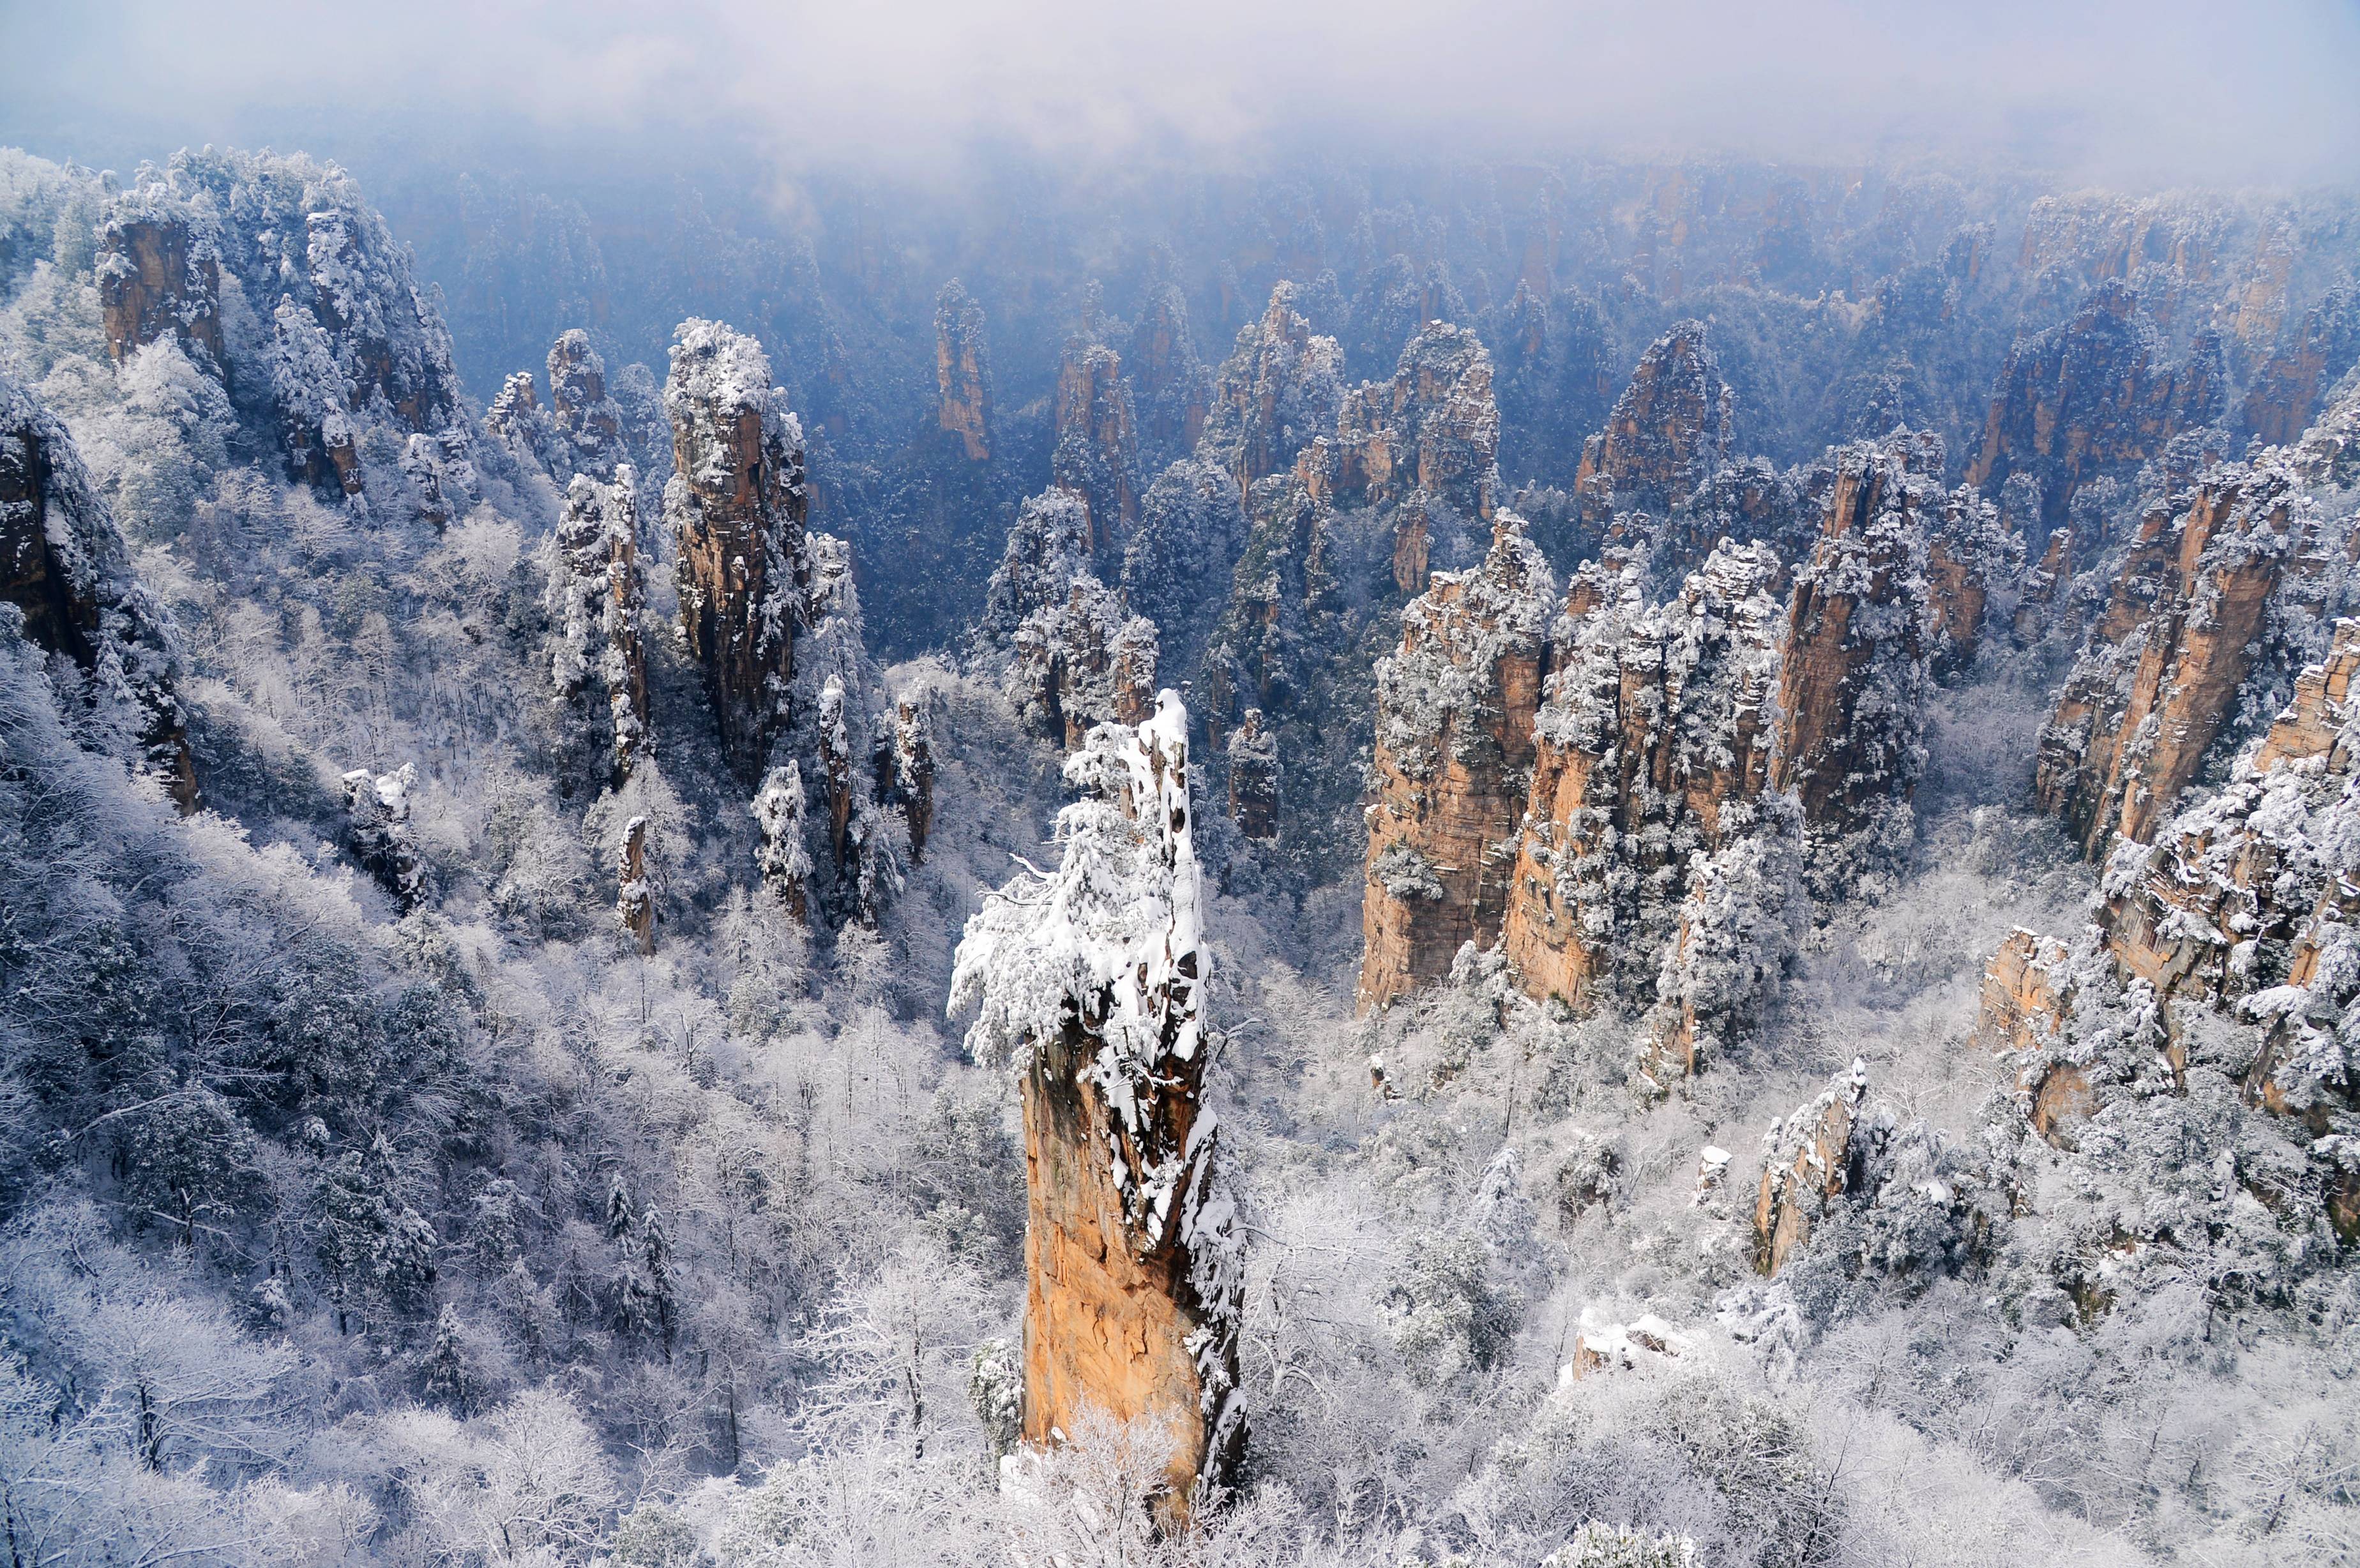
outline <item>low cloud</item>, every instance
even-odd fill
[[[1705,0],[1480,0],[1451,6],[1386,0],[1197,0],[1183,6],[1050,0],[1019,4],[614,3],[189,5],[173,0],[98,0],[77,5],[8,5],[0,84],[0,136],[43,144],[94,125],[154,144],[292,137],[342,121],[436,136],[662,145],[667,139],[751,143],[790,168],[869,163],[901,172],[949,169],[978,148],[1026,151],[1076,169],[1166,158],[1240,161],[1297,154],[1714,153],[1836,162],[1918,152],[1997,157],[2132,182],[2339,182],[2360,171],[2360,24],[2352,6],[2310,0],[2051,4]]]

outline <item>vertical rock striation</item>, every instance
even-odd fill
[[[1602,430],[1588,439],[1575,479],[1575,490],[1584,515],[1599,522],[1622,510],[1666,511],[1694,493],[1726,455],[1732,436],[1733,397],[1706,342],[1704,324],[1694,320],[1677,324],[1645,351]]]
[[[755,341],[716,322],[693,319],[680,327],[663,398],[674,430],[675,471],[665,490],[665,513],[677,539],[682,625],[690,654],[704,670],[706,690],[730,765],[748,784],[762,776],[772,744],[785,725],[800,601],[804,587],[807,498],[802,428],[771,382],[768,360]]]
[[[2180,508],[2155,506],[2143,519],[2103,609],[2069,677],[2040,742],[2034,792],[2043,807],[2061,818],[2090,856],[2101,857],[2116,835],[2144,844],[2195,775],[2235,709],[2238,693],[2260,657],[2271,598],[2287,572],[2311,545],[2296,472],[2283,462],[2212,469]]]
[[[2087,481],[2160,455],[2173,436],[2210,424],[2220,413],[2225,376],[2217,334],[2201,333],[2189,361],[2176,368],[2165,361],[2165,344],[2152,324],[2138,313],[2138,297],[2125,282],[2109,281],[2097,288],[2072,319],[2023,341],[2009,352],[1994,391],[1981,447],[1966,472],[1966,482],[1994,494],[2014,473],[2028,474],[2040,485],[2044,520],[2061,524],[2072,494]]]
[[[1087,793],[1058,814],[1059,870],[1012,883],[969,920],[956,956],[949,1006],[977,1011],[966,1041],[975,1059],[1022,1076],[1029,1201],[1022,1436],[1033,1445],[1059,1442],[1087,1410],[1164,1423],[1173,1442],[1157,1512],[1171,1525],[1185,1521],[1203,1487],[1231,1481],[1246,1438],[1237,1366],[1242,1279],[1233,1206],[1221,1181],[1217,1123],[1202,1098],[1207,1032],[1203,1008],[1210,961],[1200,927],[1203,890],[1194,851],[1186,712],[1168,691],[1146,724],[1099,726],[1066,761],[1066,777]]]
[[[983,310],[956,278],[945,283],[938,294],[934,321],[936,345],[937,423],[940,429],[957,437],[967,459],[974,463],[989,462],[992,454],[991,388]]]
[[[1437,574],[1430,588],[1404,610],[1402,648],[1377,665],[1378,714],[1364,896],[1364,952],[1357,995],[1363,1012],[1446,975],[1462,943],[1486,945],[1498,938],[1506,905],[1513,830],[1527,796],[1555,586],[1540,550],[1525,538],[1521,517],[1500,512],[1492,548],[1481,565],[1464,572]]]

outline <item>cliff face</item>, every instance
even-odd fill
[[[2027,339],[2011,350],[1995,386],[1980,450],[1965,473],[1966,483],[1994,494],[2012,474],[2028,474],[2040,485],[2044,520],[2061,523],[2073,493],[2085,482],[2160,455],[2172,436],[2210,424],[2219,414],[2226,381],[2217,334],[2201,332],[2189,362],[2176,368],[2166,362],[2164,343],[2153,326],[2138,313],[2138,297],[2124,283],[2101,284],[2071,320]]]
[[[938,295],[934,321],[936,339],[937,420],[939,428],[956,436],[968,462],[989,462],[992,452],[991,388],[982,310],[956,278],[945,285]]]
[[[1262,320],[1240,330],[1233,352],[1216,375],[1212,407],[1205,424],[1204,454],[1222,463],[1234,477],[1242,496],[1257,480],[1284,471],[1305,445],[1316,437],[1333,434],[1343,396],[1341,351],[1332,338],[1313,335],[1308,321],[1295,310],[1295,286],[1282,283],[1273,292]]]
[[[674,429],[676,471],[666,487],[664,512],[677,536],[682,626],[690,655],[698,661],[727,761],[755,795],[752,809],[764,838],[758,856],[766,885],[799,917],[871,923],[901,885],[906,843],[888,832],[880,798],[893,788],[874,763],[892,733],[869,658],[848,548],[832,536],[805,530],[808,497],[802,430],[756,342],[716,322],[691,320],[678,330],[663,399]]]
[[[788,717],[784,700],[792,675],[808,506],[802,427],[771,384],[769,362],[755,341],[714,321],[690,321],[678,332],[663,397],[675,440],[675,472],[665,490],[665,513],[677,539],[682,623],[691,656],[703,667],[709,699],[732,767],[748,785],[761,776],[770,747]]]
[[[2116,834],[2144,844],[2189,783],[2234,713],[2238,693],[2259,657],[2273,593],[2311,547],[2294,470],[2283,462],[2267,461],[2255,466],[2229,465],[2211,470],[2178,513],[2158,506],[2144,518],[2103,612],[2067,681],[2040,746],[2035,793],[2044,808],[2060,816],[2092,857],[2101,856]]]
[[[1102,722],[1136,724],[1149,717],[1155,688],[1158,646],[1153,624],[1123,609],[1119,595],[1085,573],[1072,579],[1065,601],[1033,613],[1016,630],[1011,692],[1025,729],[1067,749],[1079,746],[1088,731]]]
[[[2360,622],[2340,621],[2325,658],[2305,670],[2275,723],[2234,766],[2225,784],[2158,827],[2151,848],[2124,845],[2109,859],[2085,933],[2071,942],[2016,931],[1988,968],[1977,1035],[2015,1080],[2019,1107],[2034,1132],[2060,1149],[2080,1146],[2082,1124],[2127,1101],[2192,1091],[2198,1074],[2238,1080],[2245,1104],[2300,1120],[2311,1141],[2308,1169],[2272,1171],[2264,1195],[2279,1221],[2300,1229],[2306,1213],[2321,1217],[2348,1242],[2360,1238],[2360,1175],[2340,1153],[2360,1105],[2360,1055],[2353,1051],[2349,1020],[2360,997],[2360,896],[2351,846],[2360,841],[2360,716],[2352,684],[2360,669]]]
[[[1712,855],[1756,826],[1773,746],[1781,624],[1775,594],[1781,568],[1765,546],[1717,552],[1668,604],[1648,605],[1634,570],[1595,564],[1578,573],[1568,604],[1573,628],[1535,721],[1536,757],[1515,854],[1504,929],[1504,952],[1527,994],[1577,1007],[1618,995],[1643,1001],[1678,920],[1693,855]]]
[[[125,541],[62,423],[16,383],[0,374],[0,599],[21,613],[24,637],[57,658],[52,670],[77,681],[97,738],[127,751],[157,777],[168,795],[184,813],[196,809],[198,790],[178,688],[179,659],[171,620],[135,574]]]
[[[605,364],[584,332],[577,329],[565,332],[553,343],[545,361],[551,394],[550,413],[566,450],[568,462],[565,474],[585,474],[599,479],[613,479],[617,467],[629,459],[621,409],[607,394]]]
[[[1928,691],[1926,563],[1929,516],[1944,504],[1938,487],[1940,445],[1898,441],[1879,447],[1855,446],[1837,453],[1817,546],[1797,571],[1789,606],[1776,699],[1780,726],[1770,770],[1770,785],[1796,795],[1809,844],[1808,874],[1815,893],[1846,887],[1863,868],[1906,847],[1915,829],[1908,803],[1925,762],[1921,736]]]
[[[1365,384],[1345,397],[1330,446],[1332,473],[1320,473],[1316,481],[1328,505],[1400,508],[1393,530],[1392,573],[1397,591],[1415,594],[1426,587],[1430,556],[1429,521],[1424,507],[1400,505],[1414,496],[1439,501],[1464,519],[1489,521],[1493,515],[1500,427],[1490,355],[1473,332],[1434,321],[1408,342],[1391,381]]]
[[[1666,510],[1692,494],[1728,453],[1734,398],[1707,344],[1702,322],[1683,321],[1647,348],[1602,430],[1586,442],[1574,485],[1584,516],[1601,522],[1620,509]]]
[[[1001,561],[987,587],[985,610],[975,634],[977,654],[1000,681],[1026,731],[1064,747],[1075,747],[1093,726],[1109,721],[1134,724],[1147,718],[1154,693],[1159,648],[1154,624],[1126,610],[1120,595],[1104,585],[1091,570],[1091,518],[1084,499],[1069,491],[1054,488],[1027,501],[1011,528]]]
[[[2328,390],[2360,360],[2360,286],[2346,284],[2332,289],[2306,312],[2299,329],[2261,364],[2255,373],[2240,411],[2239,427],[2243,433],[2274,445],[2296,441],[2311,421]]]
[[[1429,590],[1404,610],[1402,649],[1377,668],[1378,714],[1364,902],[1364,954],[1357,995],[1363,1012],[1445,975],[1462,942],[1495,941],[1505,910],[1513,828],[1526,799],[1554,589],[1546,562],[1513,514],[1502,512],[1488,558],[1468,572],[1437,574]]]
[[[1280,768],[1276,739],[1263,727],[1262,710],[1249,707],[1226,743],[1229,811],[1240,834],[1249,840],[1268,841],[1277,837]]]
[[[213,249],[178,213],[133,207],[112,213],[100,228],[96,267],[103,326],[109,354],[116,362],[169,334],[218,370],[226,370],[220,324],[220,267]]]
[[[1229,1481],[1246,1438],[1236,1355],[1242,1280],[1232,1209],[1219,1176],[1218,1127],[1202,1097],[1208,956],[1199,924],[1203,890],[1195,857],[1185,709],[1167,691],[1146,724],[1100,726],[1066,762],[1066,777],[1087,793],[1057,819],[1065,862],[1044,885],[1025,878],[992,898],[969,920],[956,956],[951,1008],[977,1010],[966,1043],[978,1061],[1022,1074],[1029,1202],[1022,1439],[1037,1446],[1055,1443],[1091,1407],[1124,1421],[1144,1417],[1168,1422],[1175,1441],[1157,1511],[1170,1524],[1185,1519],[1202,1485]]]
[[[1819,497],[1821,531],[1809,557],[1790,573],[1772,544],[1723,542],[1666,603],[1650,603],[1644,561],[1611,556],[1577,572],[1526,750],[1512,734],[1495,741],[1508,765],[1422,776],[1388,763],[1388,731],[1380,724],[1379,807],[1371,810],[1362,1006],[1380,1005],[1445,972],[1459,941],[1498,938],[1515,981],[1532,997],[1582,1009],[1607,999],[1645,1013],[1641,1068],[1659,1081],[1689,1074],[1747,1029],[1779,985],[1810,892],[1841,897],[1892,859],[1915,831],[1910,799],[1923,760],[1918,737],[1929,680],[1927,645],[1939,631],[1925,583],[1928,531],[1951,529],[1962,593],[1983,587],[1965,539],[1996,534],[1993,510],[1969,493],[1939,490],[1939,441],[1905,437],[1842,450],[1791,488]],[[1530,759],[1531,786],[1520,812],[1500,811],[1498,779]],[[1956,612],[1962,637],[1981,626],[1980,602]],[[1439,724],[1401,725],[1410,738],[1445,732]]]
[[[1077,340],[1068,343],[1060,365],[1054,401],[1052,482],[1083,499],[1088,522],[1091,552],[1110,550],[1118,554],[1139,518],[1139,455],[1132,401],[1120,355],[1105,345]]]
[[[1212,398],[1211,373],[1200,358],[1190,331],[1185,298],[1177,287],[1167,283],[1149,288],[1131,340],[1127,361],[1135,385],[1140,439],[1142,449],[1153,456],[1153,467],[1194,449],[1203,432]]]

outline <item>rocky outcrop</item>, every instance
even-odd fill
[[[883,714],[847,545],[834,537],[806,530],[808,498],[802,430],[757,343],[719,323],[691,320],[678,330],[663,400],[674,428],[675,467],[663,508],[676,534],[683,636],[697,663],[730,768],[756,789],[752,809],[764,836],[757,859],[766,886],[801,920],[872,922],[901,884],[906,844],[888,830],[881,797],[891,789],[873,763],[892,721]]]
[[[617,864],[617,913],[619,925],[635,951],[644,955],[655,953],[658,912],[649,872],[648,856],[649,818],[637,814],[627,821]]]
[[[987,587],[985,610],[975,633],[977,657],[1001,683],[1027,731],[1063,747],[1076,746],[1090,728],[1102,722],[1139,723],[1147,716],[1155,689],[1158,641],[1154,624],[1126,610],[1119,594],[1104,586],[1090,569],[1090,520],[1087,506],[1070,491],[1052,490],[1027,501],[1011,532],[1000,564]]]
[[[1692,1073],[1749,1029],[1779,986],[1811,892],[1846,895],[1909,842],[1932,623],[1924,583],[1928,529],[1978,537],[1996,529],[1990,509],[1971,493],[1939,490],[1939,441],[1915,435],[1842,450],[1792,487],[1819,498],[1821,531],[1810,556],[1790,573],[1773,545],[1724,541],[1666,603],[1650,603],[1644,559],[1604,558],[1576,572],[1532,729],[1530,790],[1512,833],[1504,832],[1489,795],[1457,779],[1421,792],[1422,781],[1388,779],[1380,728],[1380,808],[1372,811],[1362,1002],[1382,1003],[1446,970],[1457,940],[1498,938],[1513,981],[1534,998],[1584,1010],[1605,999],[1644,1013],[1639,1068],[1658,1083]],[[1392,796],[1432,815],[1459,881],[1430,874],[1436,853],[1396,825],[1410,815]],[[1464,870],[1513,858],[1505,886],[1471,880]]]
[[[377,775],[365,768],[345,772],[341,780],[345,800],[345,844],[357,862],[395,900],[404,915],[424,905],[432,892],[428,871],[411,837],[409,792],[415,783],[415,768],[406,764],[393,774]]]
[[[195,810],[199,796],[179,690],[180,657],[171,619],[138,580],[115,519],[96,490],[64,425],[22,387],[0,374],[0,602],[15,607],[24,638],[53,656],[52,670],[62,691],[78,689],[93,727],[93,739],[126,752],[157,779],[183,813]]]
[[[2310,425],[2326,394],[2360,359],[2360,286],[2346,284],[2333,289],[2306,313],[2298,330],[2257,367],[2243,402],[2238,423],[2241,433],[2272,445],[2295,442]]]
[[[611,485],[577,474],[567,490],[563,516],[552,537],[544,604],[555,630],[551,676],[560,703],[592,706],[602,722],[586,726],[603,731],[613,782],[619,785],[650,746],[647,667],[643,635],[644,589],[637,552],[637,475],[629,464],[620,464]]]
[[[1143,297],[1126,359],[1135,387],[1139,440],[1143,450],[1153,455],[1157,463],[1193,450],[1201,437],[1212,401],[1212,376],[1201,359],[1190,332],[1185,298],[1179,288],[1168,282],[1151,285]]]
[[[908,826],[911,859],[913,865],[922,858],[934,817],[936,768],[932,702],[923,691],[897,703],[894,732],[895,800],[902,808]]]
[[[1775,700],[1780,657],[1779,565],[1772,551],[1757,544],[1717,552],[1667,604],[1649,605],[1634,569],[1609,561],[1578,572],[1567,601],[1570,626],[1535,719],[1536,749],[1530,792],[1516,838],[1502,947],[1522,988],[1534,996],[1583,1008],[1603,996],[1647,1003],[1690,888],[1692,860],[1710,859],[1767,824],[1760,804],[1776,737]]]
[[[956,278],[945,283],[937,297],[934,322],[936,343],[937,423],[940,429],[957,437],[967,460],[977,463],[988,462],[992,454],[991,388],[983,310]]]
[[[1254,841],[1269,841],[1277,837],[1280,768],[1276,738],[1263,728],[1262,710],[1249,707],[1226,743],[1229,812],[1242,837]]]
[[[1218,368],[1200,454],[1220,463],[1233,476],[1242,497],[1256,480],[1285,471],[1304,446],[1316,437],[1333,434],[1343,396],[1341,351],[1332,338],[1313,335],[1309,321],[1295,309],[1295,286],[1282,282],[1273,292],[1262,320],[1240,330],[1230,357]]]
[[[736,772],[749,783],[762,776],[773,743],[784,729],[801,599],[807,584],[805,455],[801,425],[771,382],[768,360],[755,341],[716,322],[692,319],[677,333],[663,399],[674,430],[675,471],[665,490],[665,514],[677,539],[682,625],[690,655],[700,665],[726,755]]]
[[[2108,866],[2097,918],[2104,950],[2117,975],[2145,982],[2163,1000],[2188,998],[2213,1007],[2232,1005],[2279,983],[2292,985],[2300,952],[2314,974],[2325,923],[2341,923],[2344,885],[2360,877],[2360,868],[2336,830],[2352,812],[2344,798],[2355,776],[2352,678],[2360,666],[2360,620],[2338,622],[2330,655],[2299,680],[2295,697],[2221,790],[2174,818],[2146,855]]]
[[[1066,343],[1059,369],[1053,407],[1052,478],[1054,485],[1082,498],[1088,523],[1089,551],[1119,553],[1139,518],[1139,456],[1131,398],[1119,354],[1105,345],[1076,339]]]
[[[118,364],[140,348],[169,335],[192,355],[219,373],[227,370],[220,323],[220,266],[212,245],[170,207],[146,202],[136,191],[119,201],[99,228],[95,270],[103,326],[108,353]]]
[[[1205,1487],[1231,1481],[1246,1439],[1237,1356],[1242,1280],[1233,1205],[1220,1179],[1218,1129],[1203,1097],[1209,955],[1199,923],[1205,898],[1194,848],[1185,710],[1167,691],[1147,724],[1097,728],[1065,767],[1086,797],[1060,812],[1055,833],[1065,852],[1056,873],[1019,878],[969,920],[956,956],[949,1005],[976,1012],[965,1041],[975,1060],[1021,1076],[1028,1197],[1022,1437],[1035,1446],[1061,1442],[1085,1410],[1168,1424],[1174,1442],[1156,1512],[1170,1526],[1185,1520]]]
[[[461,492],[473,486],[464,463],[472,438],[461,417],[462,400],[447,330],[424,303],[403,251],[395,245],[381,218],[346,190],[344,201],[310,210],[303,220],[303,295],[279,294],[268,359],[284,447],[293,476],[314,486],[359,499],[366,487],[359,438],[371,427],[397,431],[439,487]]]
[[[2218,467],[2209,473],[2177,511],[2160,506],[2148,511],[2041,738],[2034,792],[2095,859],[2118,835],[2144,844],[2191,780],[2233,715],[2238,693],[2260,658],[2272,594],[2311,545],[2295,472],[2282,462]]]
[[[808,807],[799,763],[791,760],[768,771],[750,808],[761,836],[756,860],[765,889],[798,921],[807,920],[810,913],[809,886],[814,867],[806,843]]]
[[[2069,942],[2016,931],[1989,964],[1976,1038],[2001,1058],[2025,1123],[2049,1145],[2070,1151],[2081,1146],[2082,1123],[2158,1094],[2196,1093],[2200,1077],[2240,1079],[2245,1103],[2296,1120],[2311,1151],[2307,1170],[2279,1170],[2255,1189],[2281,1224],[2298,1231],[2314,1215],[2349,1242],[2360,1240],[2360,1177],[2344,1153],[2360,1121],[2360,1062],[2350,1022],[2360,1001],[2360,882],[2351,847],[2360,841],[2360,718],[2352,686],[2360,670],[2360,622],[2341,621],[2325,657],[2300,675],[2291,702],[2233,768],[2226,782],[2157,828],[2151,848],[2125,845],[2110,857],[2083,933]]]
[[[1391,381],[1364,384],[1345,397],[1328,451],[1331,462],[1302,463],[1317,498],[1332,506],[1399,508],[1393,531],[1393,576],[1397,591],[1414,594],[1425,590],[1429,564],[1431,524],[1424,507],[1401,505],[1415,496],[1448,506],[1463,519],[1491,521],[1498,479],[1500,414],[1493,396],[1491,358],[1472,332],[1434,321],[1409,340]]]
[[[1507,901],[1513,832],[1526,800],[1555,587],[1546,562],[1514,514],[1502,511],[1486,561],[1466,572],[1442,573],[1403,614],[1403,646],[1377,667],[1378,717],[1363,904],[1364,952],[1357,995],[1363,1012],[1445,975],[1462,943],[1487,945],[1498,937]]]
[[[567,466],[561,473],[612,479],[617,467],[630,459],[621,408],[607,395],[605,363],[583,331],[574,328],[559,335],[546,359],[552,420],[566,452]]]
[[[1123,609],[1119,595],[1085,572],[1072,579],[1065,601],[1034,612],[1016,629],[1010,691],[1025,730],[1065,748],[1077,747],[1087,732],[1100,723],[1139,724],[1149,715],[1155,689],[1158,644],[1153,624]]]
[[[2064,521],[2071,496],[2086,481],[2159,457],[2173,436],[2211,424],[2219,415],[2226,381],[2217,333],[2201,333],[2187,363],[2176,367],[2167,363],[2165,343],[2138,309],[2138,297],[2126,284],[2101,284],[2071,320],[2022,341],[2009,353],[1994,387],[1981,447],[1965,473],[1967,483],[1994,494],[2012,474],[2028,474],[2040,485],[2044,520],[2053,525]]]
[[[1864,1061],[1856,1058],[1852,1067],[1814,1101],[1772,1125],[1765,1139],[1765,1168],[1758,1188],[1754,1217],[1756,1270],[1775,1277],[1795,1250],[1808,1242],[1813,1225],[1829,1203],[1855,1185],[1862,1171],[1854,1140],[1861,1132],[1868,1080]]]
[[[1666,511],[1695,492],[1727,454],[1732,430],[1733,396],[1707,344],[1703,322],[1689,321],[1678,323],[1647,348],[1602,430],[1588,439],[1575,479],[1575,490],[1584,515],[1601,521],[1622,510]]]
[[[1900,438],[1879,446],[1855,445],[1836,453],[1817,546],[1796,572],[1786,621],[1776,699],[1779,727],[1769,772],[1769,787],[1796,795],[1808,840],[1807,879],[1817,895],[1849,888],[1861,873],[1905,850],[1915,832],[1909,802],[1924,764],[1922,732],[1928,689],[1926,560],[1928,526],[1947,502],[1939,488],[1940,442]]]
[[[1938,676],[1949,676],[1972,666],[1981,647],[1994,589],[2009,585],[2023,575],[2023,541],[2005,528],[1999,508],[1965,485],[1943,496],[1928,540],[1926,571],[1927,638],[1930,670]]]

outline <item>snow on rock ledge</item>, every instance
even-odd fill
[[[1236,1385],[1241,1271],[1233,1205],[1217,1172],[1217,1122],[1201,1099],[1207,1035],[1200,1008],[1209,958],[1201,940],[1202,877],[1194,852],[1185,707],[1167,690],[1144,724],[1098,725],[1065,763],[1065,777],[1087,793],[1060,811],[1054,831],[1064,856],[1054,874],[1029,868],[969,920],[956,961],[949,1007],[977,1013],[966,1043],[977,1061],[1022,1074],[1030,1200],[1022,1436],[1036,1444],[1074,1430],[1093,1407],[1120,1421],[1164,1417],[1180,1435],[1167,1470],[1166,1514],[1184,1518],[1198,1484],[1225,1482],[1243,1446],[1244,1421]]]

